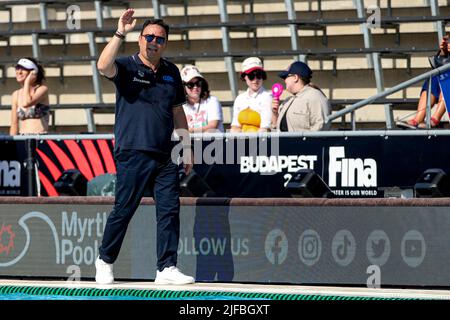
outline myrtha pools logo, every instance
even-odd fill
[[[55,264],[93,265],[98,254],[99,239],[101,239],[106,222],[107,217],[105,212],[99,213],[95,216],[87,218],[80,217],[77,212],[73,212],[69,213],[65,211],[61,212],[61,228],[59,233],[53,220],[44,213],[36,211],[32,211],[21,216],[17,223],[20,228],[13,230],[12,224],[2,224],[0,230],[0,267],[9,267],[14,265],[22,259],[25,255],[34,253],[28,253],[32,242],[34,247],[36,241],[43,241],[55,249]],[[45,228],[40,230],[39,237],[36,233],[36,222],[40,224],[44,223]],[[18,241],[16,246],[14,239],[24,239],[24,241]],[[41,230],[49,230],[44,235]]]

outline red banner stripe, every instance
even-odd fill
[[[106,166],[106,171],[109,173],[115,174],[116,172],[116,168],[113,156],[111,151],[106,140],[97,140],[104,161]]]
[[[46,191],[49,197],[50,196],[59,196],[58,192],[56,190],[53,185],[45,175],[40,171],[38,171],[38,174],[40,182]]]
[[[45,165],[48,169],[54,180],[55,181],[61,176],[61,172],[53,162],[53,161],[44,154],[41,150],[37,149],[36,150],[37,152],[41,158]]]
[[[92,140],[82,140],[82,143],[85,149],[89,159],[94,172],[95,177],[96,176],[101,175],[105,173],[102,162],[99,155],[97,150]]]
[[[54,153],[64,170],[72,169],[76,168],[72,162],[62,149],[53,141],[51,140],[46,140],[51,149]]]
[[[72,155],[75,160],[77,167],[86,178],[88,181],[92,179],[93,179],[93,174],[89,166],[89,163],[77,142],[73,140],[64,140],[65,143]]]

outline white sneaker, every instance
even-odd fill
[[[186,284],[190,284],[195,282],[195,279],[193,277],[185,275],[176,267],[174,266],[170,266],[172,267],[167,267],[162,270],[164,271],[161,271],[157,270],[155,282],[157,284],[175,284],[179,285]]]
[[[114,280],[113,271],[113,264],[110,264],[105,262],[98,257],[95,262],[96,272],[95,281],[96,279],[97,284],[105,285],[108,284],[113,284]]]

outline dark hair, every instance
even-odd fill
[[[327,97],[326,96],[325,94],[319,86],[311,82],[310,81],[309,86],[321,92],[323,96]]]
[[[310,84],[311,80],[311,77],[307,77],[301,76],[299,74],[299,78],[303,81],[304,85],[306,85]]]
[[[201,84],[202,82],[201,89],[200,98],[201,100],[205,100],[209,98],[210,94],[209,85],[206,79],[202,79]]]
[[[31,61],[37,66],[38,70],[36,78],[36,83],[40,85],[45,79],[45,71],[43,67],[39,61],[34,58],[30,57],[23,57]]]
[[[158,25],[165,29],[166,36],[166,42],[169,36],[169,25],[168,25],[161,19],[147,19],[144,23],[141,30],[140,35],[143,35],[143,32],[145,28],[149,25]]]
[[[263,72],[262,73],[262,79],[265,80],[267,79],[267,74],[265,70],[254,70],[250,72],[251,73],[257,71]],[[240,77],[242,81],[245,81],[245,77],[248,73],[241,73]]]

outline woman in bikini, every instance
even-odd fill
[[[45,76],[44,69],[35,59],[26,57],[19,60],[15,67],[16,80],[20,84],[21,88],[13,92],[12,97],[12,105],[11,120],[10,135],[43,134],[48,132],[50,110],[49,105],[48,87],[43,83]]]

